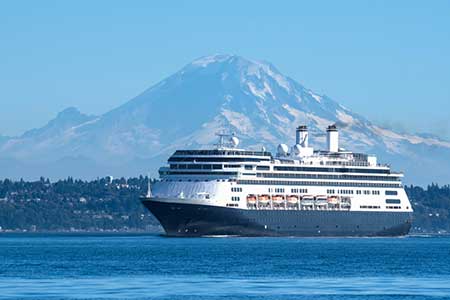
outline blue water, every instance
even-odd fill
[[[0,299],[24,298],[29,299],[120,299],[124,298],[143,299],[450,299],[450,237],[368,238],[180,238],[169,238],[148,235],[120,236],[0,235]]]

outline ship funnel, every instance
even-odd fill
[[[301,125],[296,128],[296,145],[299,145],[304,148],[308,147],[308,130],[306,125]]]
[[[327,129],[327,139],[328,151],[331,152],[338,152],[339,146],[339,138],[338,131],[336,125],[329,125]]]

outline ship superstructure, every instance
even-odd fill
[[[259,236],[397,236],[407,234],[411,226],[412,208],[401,182],[403,174],[391,171],[388,165],[378,164],[376,156],[347,151],[339,147],[339,133],[335,124],[327,127],[327,150],[315,150],[309,146],[309,135],[307,126],[299,126],[296,130],[296,143],[291,147],[280,143],[275,156],[264,149],[260,151],[250,151],[238,148],[239,138],[219,133],[219,143],[211,150],[177,150],[168,160],[168,165],[159,169],[160,180],[152,185],[150,194],[143,198],[143,203],[161,223],[167,235],[176,236],[230,235]]]

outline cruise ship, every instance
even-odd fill
[[[408,234],[411,226],[413,210],[401,182],[403,174],[391,171],[388,165],[378,164],[376,156],[348,151],[339,147],[339,132],[335,124],[326,128],[327,150],[314,150],[308,143],[309,136],[307,126],[296,127],[296,143],[291,148],[285,144],[278,145],[276,156],[265,150],[251,151],[238,148],[240,139],[233,135],[219,134],[219,142],[208,150],[177,150],[168,160],[168,165],[159,169],[160,179],[149,186],[147,195],[142,197],[142,202],[159,221],[168,236],[191,237],[196,236],[337,236],[402,236]]]

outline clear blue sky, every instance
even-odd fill
[[[319,93],[326,94],[355,111],[383,125],[435,133],[450,139],[450,1],[189,1],[0,1],[0,135],[15,135],[34,127],[41,126],[67,106],[74,106],[87,113],[100,114],[123,103],[177,70],[197,57],[217,53],[229,53],[272,62],[279,70]]]

